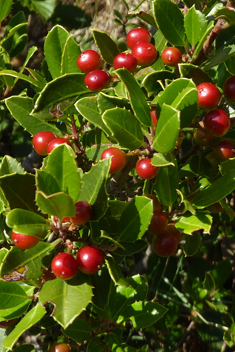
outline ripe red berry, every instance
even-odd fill
[[[235,76],[233,76],[229,77],[225,82],[224,85],[223,90],[225,97],[231,99],[229,100],[235,101]]]
[[[113,147],[110,147],[103,151],[103,152],[101,155],[101,160],[111,157],[111,164],[109,172],[110,174],[119,172],[120,171],[121,171],[126,164],[127,158],[126,160],[126,155],[121,149]]]
[[[77,273],[78,269],[78,264],[75,258],[70,254],[66,252],[64,252],[56,255],[53,259],[51,264],[51,268],[56,277],[60,278],[65,280],[73,278]]]
[[[214,136],[215,136],[219,137],[224,135],[229,131],[230,125],[230,119],[226,112],[222,110],[217,109],[211,111],[207,113],[203,120],[205,130]]]
[[[171,232],[167,231],[166,231],[162,233],[154,236],[152,243],[153,248],[156,254],[163,257],[168,257],[176,252],[178,244],[178,242],[175,236]]]
[[[71,350],[69,345],[65,343],[56,343],[50,347],[49,352],[70,352]]]
[[[104,256],[102,252],[98,249],[94,247],[90,246],[85,246],[87,247],[82,247],[77,253],[77,258],[78,266],[81,271],[86,274],[92,274],[98,272],[101,268],[104,262]]]
[[[198,94],[198,104],[201,109],[212,109],[218,106],[219,103],[221,98],[221,94],[218,88],[213,84],[209,82],[206,82],[202,83],[197,86]]]
[[[183,238],[183,233],[178,230],[175,226],[174,223],[171,223],[167,224],[166,228],[166,232],[170,232],[176,237],[178,244]]]
[[[79,55],[77,59],[77,65],[80,70],[85,73],[91,72],[91,71],[100,69],[102,65],[102,61],[100,56],[96,51],[92,50],[86,50]]]
[[[76,214],[75,217],[70,217],[70,221],[74,224],[79,225],[85,224],[86,222],[90,221],[92,214],[92,210],[90,204],[86,201],[79,201],[75,203],[75,210]]]
[[[153,106],[150,111],[150,114],[153,126],[155,126],[156,128],[158,121],[156,112],[156,108],[157,107]]]
[[[47,149],[47,153],[50,154],[53,149],[62,144],[66,144],[70,146],[71,146],[71,144],[68,139],[61,137],[57,137],[59,138],[55,138],[48,144]]]
[[[136,171],[139,176],[144,179],[151,179],[156,176],[159,170],[159,169],[151,164],[151,159],[149,158],[144,158],[146,159],[141,159],[137,161],[136,166]]]
[[[150,33],[145,29],[140,27],[132,29],[128,33],[126,39],[127,46],[131,49],[137,44],[141,43],[142,42],[150,42],[151,38],[151,37]]]
[[[54,133],[53,133],[49,131],[42,131],[35,134],[32,141],[34,149],[38,154],[43,156],[47,155],[47,147],[50,142],[57,137],[56,136]]]
[[[164,64],[168,65],[169,66],[175,66],[182,61],[182,55],[179,49],[175,47],[167,47],[162,53],[161,58]]]
[[[130,53],[120,53],[114,58],[113,65],[115,70],[121,68],[126,68],[128,71],[133,72],[134,72],[137,66],[137,61],[135,57]]]
[[[155,235],[162,233],[166,228],[168,222],[168,218],[166,214],[160,210],[154,210],[150,225],[149,224],[148,231],[151,233]]]
[[[218,160],[222,162],[227,160],[230,158],[234,158],[235,156],[235,146],[233,142],[229,140],[222,140],[215,144],[214,149],[213,151],[216,158]]]
[[[34,247],[38,243],[40,239],[34,236],[22,234],[12,231],[12,232],[11,236],[14,243],[18,248],[24,249],[28,249]]]
[[[209,145],[213,142],[214,138],[214,136],[209,133],[204,129],[200,128],[196,128],[194,132],[194,139],[197,144],[201,146],[205,146]]]
[[[158,53],[154,45],[148,42],[142,42],[138,44],[134,46],[134,47],[132,50],[132,54],[137,60],[137,64],[141,66],[149,66],[154,63],[158,55]]]
[[[84,82],[87,88],[94,92],[99,91],[103,89],[108,85],[110,81],[110,77],[108,73],[106,71],[100,70],[94,70],[90,72],[85,76]]]
[[[158,199],[155,195],[151,194],[145,194],[144,196],[148,198],[152,199],[153,203],[153,210],[161,210],[161,206],[162,206]]]

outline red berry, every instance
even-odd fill
[[[234,158],[235,156],[235,146],[233,142],[229,140],[222,140],[215,144],[214,149],[213,151],[216,158],[218,160],[222,162],[227,160],[230,158]]]
[[[167,47],[162,53],[161,58],[164,64],[168,65],[169,66],[175,66],[182,61],[182,55],[179,49],[175,47]]]
[[[156,111],[156,107],[153,106],[150,111],[150,114],[153,126],[155,126],[156,128],[158,121]]]
[[[139,176],[144,179],[151,179],[156,176],[159,170],[159,169],[151,164],[151,159],[149,158],[144,158],[146,159],[141,159],[137,161],[136,166],[136,171]]]
[[[111,157],[111,164],[109,172],[110,174],[119,172],[120,171],[121,171],[126,164],[127,158],[126,160],[126,155],[121,149],[113,147],[110,147],[103,151],[103,152],[101,155],[101,160]]]
[[[34,247],[38,243],[40,239],[36,237],[35,236],[22,234],[12,231],[11,237],[12,236],[13,243],[19,248],[24,249],[28,249]]]
[[[65,343],[56,343],[50,347],[49,352],[70,352],[71,350],[69,345]]]
[[[144,196],[148,198],[152,199],[153,203],[153,210],[161,210],[161,206],[162,206],[158,199],[155,195],[151,194],[145,194]]]
[[[176,237],[178,244],[183,238],[183,233],[178,230],[175,226],[174,223],[169,223],[171,224],[167,224],[166,228],[166,232],[170,232]]]
[[[154,63],[158,55],[158,53],[154,45],[148,42],[142,42],[138,44],[134,46],[134,47],[132,50],[132,54],[137,60],[137,64],[141,66],[149,66]]]
[[[155,235],[162,233],[166,228],[168,222],[168,218],[166,214],[160,210],[154,210],[150,225],[149,224],[148,231],[151,233]]]
[[[92,215],[92,211],[91,207],[89,203],[85,201],[80,201],[75,203],[75,210],[76,214],[75,217],[70,217],[70,221],[74,224],[79,225],[85,224],[86,222],[90,221]]]
[[[100,56],[96,51],[92,50],[86,50],[79,55],[77,59],[77,65],[80,70],[85,73],[91,72],[91,71],[100,69],[102,65],[102,61]]]
[[[131,49],[137,44],[141,43],[142,42],[150,42],[151,38],[151,37],[150,33],[146,29],[138,27],[133,29],[128,32],[126,39],[127,46]]]
[[[126,68],[128,71],[133,72],[135,71],[137,65],[137,61],[135,57],[130,53],[121,53],[115,56],[117,57],[114,58],[113,65],[115,70],[121,68]]]
[[[37,133],[36,133],[33,138],[32,142],[35,150],[38,154],[43,156],[47,155],[47,147],[50,142],[57,137],[56,136],[54,133],[53,133],[49,131],[42,131]]]
[[[48,144],[47,151],[49,155],[53,149],[62,144],[66,144],[70,146],[71,146],[71,144],[68,139],[61,137],[57,137],[59,138],[55,138]]]
[[[201,146],[205,146],[209,145],[213,142],[214,138],[214,136],[209,133],[204,129],[200,128],[196,128],[194,132],[194,139],[197,144]]]
[[[225,97],[231,99],[233,101],[235,101],[235,76],[233,76],[229,77],[225,82],[224,85],[223,90]]]
[[[70,254],[66,252],[64,252],[56,255],[53,259],[51,264],[51,268],[53,272],[57,277],[65,280],[73,278],[77,273],[78,269],[78,264],[75,258]]]
[[[207,207],[208,211],[210,211],[212,213],[218,213],[223,211],[223,208],[219,202],[212,204],[211,205]]]
[[[110,77],[108,73],[106,71],[100,70],[94,70],[90,72],[85,76],[84,82],[87,88],[91,90],[92,91],[99,91],[103,89],[108,85],[110,81]]]
[[[154,236],[152,243],[153,248],[156,254],[163,257],[168,257],[176,252],[178,244],[178,242],[176,238],[173,233],[169,232],[170,231],[166,231],[162,233]]]
[[[217,109],[211,111],[207,113],[203,120],[205,130],[214,136],[215,136],[219,137],[224,135],[229,131],[230,125],[230,119],[226,112],[222,110]]]
[[[212,109],[218,106],[219,103],[221,98],[221,94],[218,88],[213,84],[209,82],[206,82],[202,83],[197,86],[198,94],[198,104],[201,109]]]
[[[6,329],[10,327],[16,323],[17,319],[12,319],[10,320],[0,321],[0,328]]]
[[[98,249],[94,247],[90,246],[85,246],[87,247],[82,247],[77,253],[77,258],[78,266],[81,271],[86,274],[91,274],[95,273],[100,270],[104,262],[104,256],[102,252]]]

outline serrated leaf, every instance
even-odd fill
[[[115,71],[119,77],[125,85],[127,90],[129,94],[130,102],[133,110],[136,117],[143,125],[147,126],[151,126],[151,123],[150,110],[148,106],[146,98],[143,92],[133,76],[129,71],[124,68],[119,69]]]
[[[78,317],[74,321],[69,327],[64,330],[63,328],[62,330],[63,334],[71,338],[75,341],[79,343],[82,343],[89,338],[91,332],[89,324],[83,319],[82,319]]]
[[[106,255],[105,260],[106,265],[109,272],[110,276],[115,284],[116,285],[126,286],[130,286],[130,284],[125,278],[121,271],[120,267],[119,266],[111,255]]]
[[[18,163],[18,161],[10,156],[6,155],[7,156],[4,156],[0,165],[0,176],[4,176],[4,175],[16,173],[20,174],[24,174],[25,172],[25,171],[21,165],[21,164]]]
[[[123,108],[127,108],[128,110],[130,109],[130,105],[128,100],[114,96],[111,96],[102,92],[100,92],[97,97],[97,101],[99,110],[102,115],[106,110],[108,110],[116,107]]]
[[[83,175],[82,182],[83,183],[80,195],[79,196],[79,200],[84,200],[88,202],[92,207],[92,220],[97,220],[104,215],[106,211],[108,206],[107,201],[106,184],[109,173],[110,165],[110,159],[105,159],[97,164],[92,166],[91,170]]]
[[[54,280],[46,282],[43,286],[40,292],[39,297],[39,302],[43,305],[49,302],[54,305],[53,318],[65,329],[78,317],[91,301],[92,297],[92,288],[83,278],[75,279],[71,282],[63,280],[58,278]]]
[[[80,48],[73,38],[73,37],[70,36],[66,41],[62,56],[61,67],[61,74],[81,72],[77,65],[77,59],[81,52]]]
[[[82,116],[90,122],[94,124],[96,126],[100,128],[106,133],[109,135],[110,133],[109,129],[107,127],[104,123],[101,117],[101,114],[98,108],[97,101],[97,96],[88,96],[90,97],[85,97],[80,99],[75,103],[75,107]]]
[[[117,45],[111,38],[108,34],[102,31],[94,30],[92,30],[92,33],[96,44],[99,50],[100,54],[104,61],[111,65],[113,64],[113,61],[116,55],[119,54],[119,50]]]
[[[234,55],[235,51],[235,45],[230,45],[225,47],[221,50],[216,52],[210,59],[205,62],[204,67],[203,65],[204,70],[208,70],[211,68],[220,64],[230,57],[230,56]]]
[[[153,144],[155,150],[161,153],[166,154],[170,152],[175,148],[180,128],[180,112],[176,109],[169,105],[163,104],[159,118],[154,137]]]
[[[63,133],[55,126],[57,125],[50,124],[40,119],[35,116],[30,115],[30,114],[34,106],[33,98],[17,96],[13,96],[5,100],[7,107],[12,115],[19,123],[23,127],[32,135],[34,135],[39,132],[44,131],[49,131],[54,133],[59,136],[62,136]]]
[[[203,230],[204,233],[210,233],[210,231],[212,224],[212,217],[208,214],[201,212],[197,212],[196,215],[185,215],[179,218],[181,219],[175,223],[175,227],[180,231],[187,234],[191,235],[194,231]]]
[[[14,0],[0,0],[0,21],[1,23],[3,19],[9,14],[11,10],[12,2]]]
[[[76,164],[75,160],[76,156],[72,149],[67,144],[62,144],[56,148],[55,147],[49,155],[48,155],[46,163],[43,166],[42,170],[50,174],[56,181],[60,188],[60,191],[63,191],[73,198],[75,204],[79,196],[80,190],[80,178],[79,171]]]
[[[160,168],[157,177],[154,187],[157,193],[160,203],[166,206],[172,206],[175,201],[176,201],[177,197],[177,192],[176,190],[179,186],[179,181],[178,170],[176,166],[174,166],[168,165],[170,166],[162,167]]]
[[[199,15],[195,8],[195,5],[188,9],[184,19],[184,24],[187,37],[188,40],[191,45],[195,46],[200,39],[201,35],[201,24]]]
[[[169,79],[169,80],[173,80],[175,78],[175,74],[173,72],[165,70],[161,70],[161,71],[152,72],[152,73],[146,75],[143,80],[142,83],[144,88],[148,91],[149,95],[156,94],[160,91],[162,90],[162,86],[159,82],[159,81],[164,85],[165,85],[165,81]]]
[[[153,212],[152,203],[150,199],[143,196],[136,197],[130,202],[129,202],[122,214],[120,219],[118,233],[118,240],[125,242],[134,242],[142,237],[147,230],[152,218]]]
[[[50,226],[48,222],[41,216],[30,211],[22,209],[13,209],[8,213],[6,218],[6,222],[9,227],[13,229],[13,231],[23,234],[30,235],[43,239],[50,228]]]
[[[192,88],[185,88],[178,96],[173,102],[171,106],[180,111],[180,124],[181,128],[187,127],[193,120],[198,110],[198,91],[197,91],[196,87]]]
[[[131,111],[125,109],[119,108],[112,108],[114,109],[107,110],[102,117],[109,130],[111,131],[113,136],[117,141],[121,147],[126,148],[132,150],[136,149],[143,145],[144,142],[143,135],[139,122],[136,118]]]
[[[235,171],[231,170],[232,171],[229,171],[224,175],[220,178],[215,181],[215,182],[205,189],[200,191],[200,193],[193,199],[192,204],[199,208],[203,208],[218,202],[234,191],[235,187]]]
[[[36,202],[41,211],[46,214],[57,216],[61,221],[63,217],[70,216],[75,216],[75,207],[73,199],[67,194],[63,192],[59,192],[48,196],[41,191],[37,191],[36,196]]]
[[[161,167],[170,165],[175,166],[175,157],[170,153],[168,154],[156,153],[153,156],[152,160],[151,158],[151,164],[154,166]]]
[[[17,283],[13,282],[6,282],[2,280],[0,280],[0,309],[6,309],[14,307],[24,302],[28,299],[27,295],[25,292]]]
[[[41,191],[48,196],[52,194],[57,193],[61,191],[60,187],[56,180],[52,175],[45,171],[36,169],[36,183],[37,191]]]
[[[173,45],[180,46],[184,46],[186,43],[186,39],[184,25],[184,18],[182,13],[176,4],[169,1],[162,0],[154,1],[154,16],[158,27],[161,31],[167,40]]]
[[[16,342],[23,333],[42,319],[42,318],[46,313],[46,309],[40,305],[38,304],[30,310],[20,321],[16,326],[13,331],[9,334],[3,342],[3,347],[10,349],[12,349],[12,348]]]
[[[208,74],[199,67],[192,64],[184,63],[180,63],[178,67],[180,72],[181,78],[185,77],[186,78],[191,78],[195,84],[196,86],[204,82],[211,82],[211,79]]]

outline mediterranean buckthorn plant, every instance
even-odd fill
[[[235,192],[235,1],[188,1],[155,0],[141,3],[122,1],[122,11],[113,8],[119,37],[91,27],[92,42],[80,40],[76,29],[55,22],[68,13],[77,19],[77,9],[81,16],[80,27],[84,21],[84,11],[79,7],[60,1],[50,21],[45,23],[41,40],[33,38],[32,23],[38,12],[45,19],[53,1],[22,1],[0,0],[0,98],[0,259],[0,351],[101,352],[232,352],[235,345],[235,274],[234,270]],[[144,3],[148,3],[150,11],[145,10]]]

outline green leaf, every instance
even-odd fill
[[[136,328],[140,329],[148,326],[153,324],[163,317],[164,316],[168,309],[164,307],[158,303],[154,302],[150,302],[143,301],[145,302],[139,301],[141,302],[136,302],[127,307],[123,314],[124,318],[128,319],[129,317],[133,323],[133,327]]]
[[[151,160],[151,164],[154,166],[161,167],[170,165],[175,166],[175,159],[173,155],[174,154],[169,153],[169,154],[156,153],[157,154],[154,154],[152,159]]]
[[[132,347],[124,342],[122,338],[119,335],[112,332],[112,334],[110,331],[110,333],[106,335],[105,340],[106,344],[107,344],[110,351],[117,352],[138,352],[138,350],[136,348]]]
[[[44,21],[46,21],[53,15],[56,5],[56,0],[31,0],[32,2],[32,4],[36,13],[39,13],[42,17]]]
[[[15,246],[10,249],[4,259],[4,262],[1,267],[1,277],[6,281],[23,281],[32,280],[37,281],[42,275],[41,267],[49,267],[53,258],[55,254],[54,250],[54,246],[59,243],[58,241],[53,244],[49,244],[41,241],[34,247],[26,250],[23,250]]]
[[[156,29],[158,29],[157,25],[153,16],[149,13],[143,12],[145,11],[141,11],[137,13],[137,16],[143,21],[147,23],[151,26]]]
[[[235,45],[228,45],[230,46],[226,46],[221,50],[216,52],[214,56],[213,56],[208,60],[206,62],[203,67],[205,69],[203,70],[208,70],[211,68],[220,64],[230,57],[230,56],[234,55],[235,51]]]
[[[195,5],[188,9],[184,19],[184,24],[187,37],[187,38],[189,42],[192,46],[195,46],[200,39],[201,37],[201,24],[199,15],[195,8]]]
[[[49,131],[54,133],[59,136],[62,136],[62,132],[54,125],[41,120],[34,116],[30,115],[30,114],[34,106],[33,98],[17,96],[13,96],[5,100],[7,107],[12,115],[19,123],[23,127],[32,135],[34,135],[41,131]]]
[[[62,76],[48,83],[37,98],[34,109],[32,113],[40,117],[40,116],[39,113],[48,108],[52,108],[53,106],[59,102],[61,102],[60,110],[64,111],[63,110],[67,108],[71,105],[69,98],[73,98],[77,96],[85,93],[88,91],[84,83],[84,73],[71,73]],[[43,115],[41,117],[43,120]]]
[[[90,340],[87,346],[87,352],[106,352],[106,350],[105,346],[102,341],[97,337],[95,337],[91,339]]]
[[[165,37],[172,45],[179,46],[184,46],[186,43],[185,31],[184,26],[184,18],[182,13],[176,4],[169,1],[163,0],[159,0],[154,2],[154,13],[155,19],[159,28]]]
[[[61,279],[56,279],[51,281],[47,281],[43,286],[40,292],[39,296],[39,300],[42,305],[44,305],[49,302],[54,305],[53,318],[65,329],[78,317],[91,301],[92,297],[92,287],[82,278],[72,280],[70,285],[70,281],[66,281]]]
[[[176,190],[179,186],[179,182],[178,169],[174,166],[168,165],[170,166],[162,167],[160,168],[157,177],[154,187],[157,193],[160,203],[166,206],[172,206],[175,201],[176,201],[177,197],[177,192]]]
[[[110,276],[115,284],[116,285],[126,286],[130,286],[130,284],[125,278],[121,271],[120,267],[119,266],[113,257],[109,254],[105,256],[105,262],[110,275]]]
[[[191,256],[195,254],[199,248],[199,247],[201,243],[201,236],[200,232],[196,231],[192,233],[192,236],[186,236],[186,242],[183,246],[183,249],[186,256]]]
[[[6,309],[14,307],[26,301],[28,298],[25,292],[17,283],[13,282],[6,282],[2,280],[0,280],[0,309]]]
[[[203,230],[204,233],[210,233],[210,231],[212,224],[212,217],[208,214],[201,212],[197,212],[197,214],[195,215],[185,215],[180,218],[175,224],[175,227],[180,231],[187,234],[191,235],[194,231]]]
[[[79,343],[82,343],[89,338],[91,332],[89,324],[83,319],[77,317],[69,327],[64,330],[62,329],[63,334],[71,338],[75,341]]]
[[[35,183],[35,177],[30,174],[21,174],[18,173],[14,174],[6,175],[0,177],[0,186],[3,191],[5,196],[9,203],[10,209],[19,208],[25,209],[30,211],[37,212],[37,207],[35,203],[35,190],[36,192]]]
[[[132,150],[136,149],[143,145],[144,141],[143,138],[143,134],[139,122],[133,114],[128,110],[120,108],[115,108],[106,111],[102,117],[102,118],[109,129],[112,133],[113,137],[116,139],[120,146],[127,149]]]
[[[55,178],[50,174],[49,173],[42,170],[36,169],[36,183],[37,191],[41,191],[48,196],[52,194],[57,193],[61,191],[61,189]]]
[[[235,158],[230,158],[232,159],[226,160],[227,161],[221,163],[219,167],[220,169],[221,174],[224,175],[228,172],[232,170],[235,171]]]
[[[60,191],[63,191],[73,198],[75,204],[79,196],[80,192],[80,178],[79,171],[76,164],[75,160],[76,156],[72,149],[67,144],[62,144],[53,150],[48,156],[45,165],[43,165],[42,170],[50,174],[56,181],[60,188]]]
[[[124,108],[130,109],[130,105],[128,100],[114,96],[111,96],[106,94],[102,92],[100,92],[97,97],[98,107],[101,114],[103,114],[107,110],[115,108],[115,107]]]
[[[29,83],[38,88],[43,89],[43,86],[41,81],[36,80],[30,76],[27,76],[25,75],[12,70],[1,70],[0,73],[0,77],[3,76],[3,77],[8,76],[13,77],[24,80],[25,81]]]
[[[92,33],[96,44],[100,52],[100,54],[104,61],[111,65],[113,64],[113,61],[116,55],[119,54],[119,50],[117,45],[111,38],[108,34],[102,31],[94,30],[92,30]]]
[[[106,183],[109,175],[110,163],[110,159],[104,159],[97,164],[93,165],[90,171],[84,174],[82,180],[82,187],[81,192],[79,196],[79,200],[84,200],[88,202],[92,207],[92,220],[97,220],[105,214],[108,205],[107,202]]]
[[[180,112],[176,109],[168,105],[163,104],[159,118],[154,137],[153,144],[155,150],[161,153],[166,154],[174,150],[178,136],[180,127]]]
[[[30,211],[22,209],[13,209],[7,214],[6,221],[7,225],[13,229],[13,231],[23,234],[30,235],[37,237],[41,239],[45,239],[44,238],[50,228],[50,226],[48,222],[41,216]]]
[[[214,26],[214,21],[211,21],[207,26],[206,30],[205,31],[202,35],[200,40],[196,47],[195,51],[194,52],[194,56],[197,57],[198,57],[199,54],[201,50],[206,39],[212,30],[213,30]]]
[[[193,120],[198,110],[198,92],[196,88],[197,87],[193,88],[185,88],[178,96],[174,101],[171,106],[180,111],[180,122],[181,128],[187,127]]]
[[[231,170],[232,171],[229,171],[224,175],[220,178],[215,181],[215,182],[205,189],[200,191],[200,193],[193,199],[192,204],[199,208],[203,208],[220,201],[220,200],[224,198],[232,192],[234,191],[235,187],[235,171]]]
[[[3,19],[10,13],[13,0],[0,0],[0,21],[1,23]]]
[[[53,79],[54,79],[62,75],[61,70],[62,63],[63,59],[63,56],[67,41],[70,36],[70,34],[62,27],[56,24],[48,34],[45,40],[44,46],[44,50],[45,56],[49,70]]]
[[[147,126],[151,126],[151,123],[150,110],[146,100],[146,98],[143,92],[133,76],[129,71],[124,68],[116,70],[116,72],[119,77],[125,85],[129,95],[131,106],[137,119],[144,125]]]
[[[106,133],[109,135],[110,133],[109,129],[106,126],[103,121],[101,117],[101,114],[98,108],[97,101],[97,96],[88,96],[90,97],[85,97],[80,99],[75,103],[75,107],[82,116],[90,122],[96,126],[100,128]]]
[[[194,82],[196,86],[204,82],[211,82],[211,79],[208,74],[199,67],[191,64],[185,63],[180,63],[179,65],[179,69],[181,77],[181,78],[185,77],[186,78],[191,78],[193,82]]]
[[[161,71],[152,72],[152,73],[146,75],[143,80],[142,82],[143,86],[147,91],[150,94],[148,95],[156,94],[160,91],[162,90],[162,86],[159,82],[160,80],[163,85],[167,84],[166,83],[166,80],[172,80],[175,78],[175,74],[173,72],[165,70],[161,70]]]
[[[25,172],[25,171],[21,165],[21,164],[18,163],[18,161],[10,156],[6,155],[7,156],[4,156],[0,165],[0,176],[2,176],[16,173],[20,174],[24,174]]]
[[[152,201],[150,199],[143,196],[133,198],[131,202],[129,202],[122,214],[120,219],[118,233],[118,240],[125,242],[134,242],[139,239],[141,239],[144,234],[147,230],[151,220],[153,213]]]
[[[46,309],[40,305],[38,304],[30,310],[19,322],[14,329],[6,338],[3,343],[3,347],[7,348],[12,350],[13,346],[17,342],[19,338],[25,331],[29,329],[39,321],[43,318],[42,317],[46,314]]]
[[[214,15],[216,17],[225,20],[229,25],[230,26],[235,25],[235,11],[233,7],[224,7],[217,9],[217,10]]]
[[[67,41],[66,41],[62,56],[61,67],[61,74],[72,73],[80,72],[76,62],[78,57],[81,53],[80,47],[78,45],[73,38],[74,37],[68,37]]]
[[[61,221],[63,217],[68,216],[74,216],[75,214],[75,208],[73,199],[67,194],[63,192],[59,192],[48,196],[41,191],[37,191],[36,196],[36,203],[43,213],[56,216],[57,217],[58,217]]]

